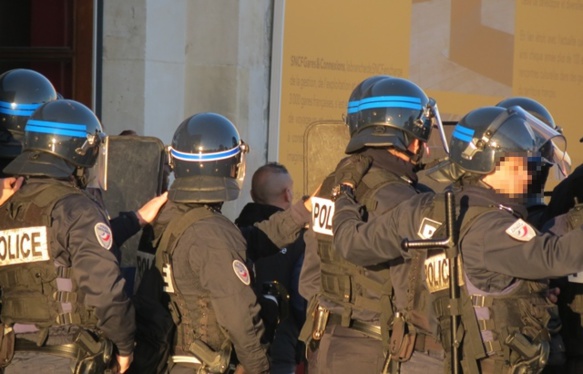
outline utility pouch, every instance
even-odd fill
[[[90,374],[107,373],[113,358],[113,343],[109,340],[105,338],[96,338],[88,331],[82,329],[74,336],[74,342],[79,348],[81,352],[75,367],[74,374]]]
[[[548,361],[550,349],[549,343],[545,341],[538,343],[533,343],[524,335],[518,332],[514,332],[514,333],[506,337],[505,342],[512,350],[519,354],[520,359],[515,362],[511,365],[510,373],[515,374],[536,374],[541,372],[547,363]]]
[[[398,312],[394,319],[389,344],[389,351],[392,359],[401,362],[409,360],[412,355],[415,346],[416,332],[408,332],[407,324],[403,317]]]
[[[313,324],[312,329],[312,339],[316,341],[320,341],[325,331],[329,316],[329,310],[322,306],[318,305],[315,311]]]
[[[9,365],[14,355],[15,338],[15,334],[13,329],[9,326],[0,323],[0,368],[3,368]]]

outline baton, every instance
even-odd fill
[[[452,352],[451,361],[452,373],[457,374],[460,372],[459,362],[460,354],[460,343],[458,340],[458,326],[460,322],[460,317],[458,305],[460,294],[458,262],[457,259],[459,252],[457,246],[457,234],[454,228],[455,203],[454,199],[454,195],[452,191],[445,192],[445,219],[447,237],[440,239],[417,240],[411,241],[405,238],[402,243],[402,248],[405,250],[413,249],[417,250],[432,249],[442,249],[445,251],[450,271],[449,282],[450,311],[451,317],[451,336]]]

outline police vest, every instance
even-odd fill
[[[227,218],[205,206],[201,205],[173,218],[168,224],[158,242],[153,245],[157,248],[156,255],[156,267],[164,279],[164,291],[170,296],[170,303],[169,308],[172,314],[174,321],[177,326],[177,337],[175,341],[175,355],[193,354],[200,358],[195,341],[200,340],[216,349],[231,345],[229,339],[217,322],[215,313],[211,306],[210,297],[206,295],[202,297],[196,297],[191,300],[187,299],[180,291],[174,278],[172,257],[178,241],[186,229],[202,219],[214,216],[224,220],[230,225],[233,225]],[[202,289],[198,277],[194,277],[189,284],[190,287]]]
[[[349,326],[352,318],[353,309],[372,311],[380,314],[381,333],[383,344],[388,344],[388,327],[393,316],[392,287],[389,268],[377,271],[385,282],[381,283],[366,276],[366,269],[351,263],[340,256],[333,247],[332,220],[334,209],[334,203],[331,199],[332,191],[335,183],[334,174],[330,174],[324,181],[317,197],[314,201],[312,227],[315,233],[318,244],[318,253],[320,258],[321,284],[320,296],[343,307],[342,326]],[[365,175],[355,191],[357,201],[365,205],[367,213],[376,210],[375,192],[390,183],[408,183],[390,172],[377,168],[373,168]],[[380,300],[376,300],[366,297],[365,289],[380,295]]]
[[[22,324],[34,324],[37,328],[42,329],[57,325],[73,324],[88,327],[94,327],[97,321],[92,308],[87,308],[79,301],[83,299],[78,293],[78,287],[71,277],[71,266],[56,266],[51,249],[54,244],[50,229],[52,224],[51,213],[56,203],[70,195],[85,193],[75,188],[58,183],[47,182],[18,192],[0,210],[0,283],[2,287],[2,321],[10,325],[17,323]]]
[[[518,362],[529,360],[534,357],[524,357],[517,351],[506,344],[507,339],[512,339],[514,333],[518,332],[527,337],[532,346],[549,341],[550,337],[546,329],[549,318],[548,308],[552,304],[544,297],[549,286],[543,281],[535,281],[519,280],[503,293],[484,293],[473,286],[463,271],[462,261],[463,253],[457,259],[461,269],[458,281],[461,285],[461,298],[456,307],[452,307],[452,303],[449,297],[449,287],[450,275],[445,254],[441,251],[427,252],[419,251],[413,256],[414,268],[424,267],[424,278],[418,278],[413,287],[415,294],[430,293],[429,299],[438,319],[440,327],[438,335],[444,347],[449,354],[451,346],[451,310],[457,310],[461,314],[463,333],[463,358],[462,365],[464,372],[478,372],[477,361],[489,356],[496,360],[496,372],[502,372]],[[469,207],[460,219],[459,206],[456,223],[460,239],[469,231],[476,218],[485,213],[500,208],[493,207]],[[438,223],[436,237],[441,231],[441,223],[445,215],[443,194],[437,194],[425,217]],[[410,307],[414,310],[420,308],[418,304],[412,303]],[[415,300],[423,299],[413,296]]]
[[[561,290],[558,303],[562,325],[562,334],[565,339],[567,353],[572,356],[583,357],[583,271],[567,276],[568,282],[564,282],[564,279],[559,279],[557,283]],[[583,222],[583,204],[577,204],[566,213],[566,224],[560,228],[559,236],[575,229],[579,229]]]

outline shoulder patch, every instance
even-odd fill
[[[418,233],[417,233],[420,238],[425,239],[431,239],[434,234],[439,228],[439,227],[443,224],[439,222],[426,217],[424,217],[419,228]]]
[[[250,275],[248,270],[244,263],[239,260],[234,260],[232,265],[236,276],[246,285],[250,285]]]
[[[100,222],[95,225],[94,229],[96,237],[101,246],[106,249],[110,250],[113,244],[113,238],[112,233],[110,228],[106,223]]]
[[[522,219],[517,219],[517,221],[512,224],[506,231],[507,234],[514,239],[525,242],[529,241],[536,236],[536,230]]]

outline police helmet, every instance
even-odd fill
[[[40,105],[46,102],[57,100],[57,92],[49,80],[41,74],[35,71],[27,69],[12,69],[0,75],[0,125],[3,129],[7,129],[14,134],[22,135],[27,120]]]
[[[90,168],[94,166],[99,155],[100,147],[106,136],[98,119],[92,111],[81,103],[71,100],[62,99],[45,103],[35,110],[26,123],[24,130],[23,152],[4,169],[5,173],[15,175],[27,175],[46,176],[58,178],[65,178],[71,175],[76,169]]]
[[[169,199],[178,202],[190,202],[213,203],[234,200],[239,196],[245,173],[245,154],[248,150],[248,146],[241,140],[237,129],[233,123],[225,117],[219,114],[207,112],[193,115],[182,122],[177,129],[173,137],[172,144],[169,148],[170,163],[174,173],[175,179],[169,190]]]
[[[532,176],[532,181],[528,188],[527,198],[526,202],[527,206],[544,205],[544,187],[548,178],[550,170],[553,166],[556,166],[555,171],[556,178],[560,180],[564,179],[570,172],[571,168],[571,159],[567,153],[564,154],[561,161],[555,165],[551,163],[552,158],[547,153],[555,151],[550,143],[542,145],[541,152],[541,157],[534,157],[529,160],[529,170]],[[562,133],[562,129],[557,126],[549,110],[536,100],[526,97],[510,97],[499,102],[496,106],[507,108],[514,106],[519,106],[533,116],[537,118],[550,127],[560,133]]]
[[[408,147],[415,137],[424,143],[428,141],[433,125],[441,126],[437,109],[434,100],[427,97],[423,90],[409,80],[383,75],[368,78],[361,82],[353,91],[349,99],[346,118],[351,138],[346,149],[346,154],[354,153],[365,147],[393,147],[408,154]]]
[[[546,107],[545,108],[542,104],[535,100],[527,97],[511,97],[503,100],[499,102],[496,106],[505,108],[509,108],[513,106],[518,106],[522,108],[529,113],[539,119],[552,128],[558,131],[558,132],[562,132],[560,128],[556,125],[554,120],[551,114]]]
[[[481,175],[486,175],[494,171],[502,158],[511,156],[534,157],[541,157],[541,147],[548,142],[550,149],[544,157],[550,157],[552,162],[562,157],[566,146],[565,138],[559,133],[520,107],[514,106],[507,109],[493,106],[475,109],[463,117],[461,121],[454,128],[450,143],[450,161],[467,173]]]
[[[505,108],[509,108],[513,106],[519,106],[533,116],[540,120],[548,126],[562,134],[563,132],[561,127],[557,126],[549,110],[536,100],[526,97],[512,97],[501,101],[496,105]],[[557,174],[558,179],[563,179],[571,172],[571,160],[569,155],[565,153],[562,158],[562,161],[556,164],[558,173]],[[545,150],[544,148],[540,151],[544,154]]]

